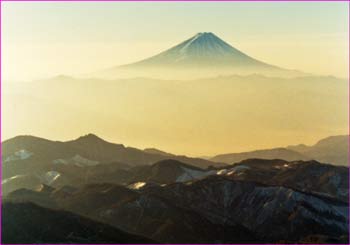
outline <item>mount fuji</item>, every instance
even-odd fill
[[[184,66],[216,66],[220,65],[229,66],[245,66],[264,67],[273,68],[269,65],[250,57],[227,43],[211,32],[202,32],[204,33],[199,33],[187,40],[157,55],[132,64],[126,65],[126,67],[145,66],[175,66],[179,67]]]
[[[137,62],[116,67],[106,70],[103,73],[110,77],[124,77],[125,75],[136,76],[143,76],[157,78],[202,78],[207,76],[230,75],[243,75],[256,74],[289,77],[297,76],[303,73],[297,71],[284,69],[273,65],[268,64],[253,58],[242,52],[221,39],[211,32],[201,32],[175,46],[156,55]]]

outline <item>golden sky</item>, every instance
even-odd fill
[[[318,74],[348,77],[348,2],[323,2],[239,3],[235,2],[205,3],[122,3],[118,2],[90,3],[47,3],[30,2],[26,3],[4,2],[2,7],[3,15],[3,75],[6,80],[27,80],[53,76],[59,74],[78,74],[87,73],[118,65],[136,61],[158,53],[200,32],[207,31],[213,32],[222,39],[251,56],[263,61],[283,67]]]

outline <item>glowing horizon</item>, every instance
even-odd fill
[[[259,60],[288,69],[294,69],[317,75],[329,75],[348,78],[348,14],[346,2],[322,3],[286,3],[229,3],[128,3],[124,2],[86,3],[73,2],[66,3],[29,2],[25,3],[3,2],[3,9],[3,79],[27,81],[63,74],[68,75],[78,75],[138,61],[161,52],[200,32],[211,31],[236,48]],[[162,18],[162,25],[158,22]],[[21,75],[17,74],[20,69]]]

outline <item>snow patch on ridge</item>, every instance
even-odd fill
[[[145,186],[146,184],[146,182],[136,182],[128,186],[130,189],[134,189],[137,190]]]
[[[215,173],[213,172],[215,171],[209,171],[195,170],[183,167],[180,168],[185,172],[181,175],[177,177],[176,182],[185,182],[191,180],[202,178]]]
[[[62,164],[67,165],[68,163],[68,161],[63,159],[56,159],[52,161],[54,162],[52,163],[57,164]]]
[[[241,165],[228,169],[222,169],[217,171],[216,174],[219,175],[226,175],[239,174],[244,171],[248,169],[250,169],[250,167],[245,165]]]
[[[83,157],[78,154],[75,155],[75,156],[69,159],[57,159],[53,160],[53,164],[61,164],[66,165],[71,164],[79,167],[94,166],[98,165],[99,163],[99,161],[96,161],[88,159]]]
[[[48,171],[43,177],[43,182],[46,184],[50,185],[57,179],[62,175],[59,172],[55,171]]]
[[[87,159],[77,154],[78,155],[76,155],[71,159],[76,162],[75,163],[75,164],[80,167],[89,166],[94,166],[100,163],[97,161]]]
[[[34,153],[27,151],[29,150],[23,149],[20,150],[9,156],[3,161],[6,162],[7,162],[19,160],[24,160],[30,158],[33,154]]]
[[[17,175],[13,176],[9,178],[2,180],[1,184],[5,184],[15,179],[20,178],[26,176],[24,175]]]

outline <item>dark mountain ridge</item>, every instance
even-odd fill
[[[55,160],[54,156],[58,158],[72,157],[77,154],[85,158],[103,163],[113,162],[115,161],[133,165],[140,165],[151,164],[161,160],[170,159],[174,159],[200,167],[205,168],[211,165],[218,165],[218,164],[210,161],[198,158],[193,158],[184,156],[168,155],[152,153],[134,148],[130,147],[126,147],[122,144],[117,144],[108,142],[93,134],[89,134],[67,142],[56,141],[52,141],[33,136],[18,136],[2,142],[3,150],[3,158],[6,162],[6,157],[19,151],[25,149],[33,153],[33,157],[39,155],[47,160]]]
[[[126,233],[111,226],[97,222],[70,212],[45,208],[29,202],[19,203],[6,202],[2,204],[2,243],[8,244],[25,243],[77,243],[90,243],[94,244],[101,243],[110,243],[114,244],[119,243],[156,243],[153,241],[143,237]]]
[[[304,192],[281,186],[275,186],[247,180],[236,180],[224,175],[213,175],[202,179],[184,183],[174,183],[163,186],[153,186],[135,191],[122,186],[117,186],[109,183],[89,185],[72,192],[62,195],[63,190],[42,193],[40,200],[28,190],[25,199],[36,202],[40,205],[53,205],[48,201],[42,202],[43,196],[59,207],[114,226],[132,233],[144,235],[158,241],[166,243],[178,243],[249,242],[269,243],[284,240],[297,242],[311,235],[319,234],[331,238],[346,236],[348,229],[348,203],[325,196]],[[11,193],[7,198],[14,202],[23,201],[23,191]]]
[[[216,163],[202,159],[183,156],[170,155],[150,153],[136,148],[126,147],[121,144],[116,144],[108,142],[92,134],[88,134],[77,139],[65,142],[57,141],[52,141],[37,137],[31,136],[20,136],[7,140],[2,143],[2,179],[3,195],[20,188],[27,188],[34,189],[39,188],[41,184],[52,185],[56,187],[67,185],[71,185],[78,186],[92,182],[107,181],[114,183],[123,184],[131,182],[134,179],[143,179],[140,177],[132,177],[138,174],[146,179],[151,177],[141,173],[144,168],[147,174],[148,168],[140,167],[138,171],[129,171],[128,169],[139,166],[151,165],[163,160],[170,159],[181,161],[181,164],[189,164],[188,169],[194,168],[197,166],[204,169],[211,165],[220,166],[224,164]],[[177,175],[183,170],[178,168]],[[159,176],[154,178],[155,181]],[[169,181],[174,180],[172,177]]]

